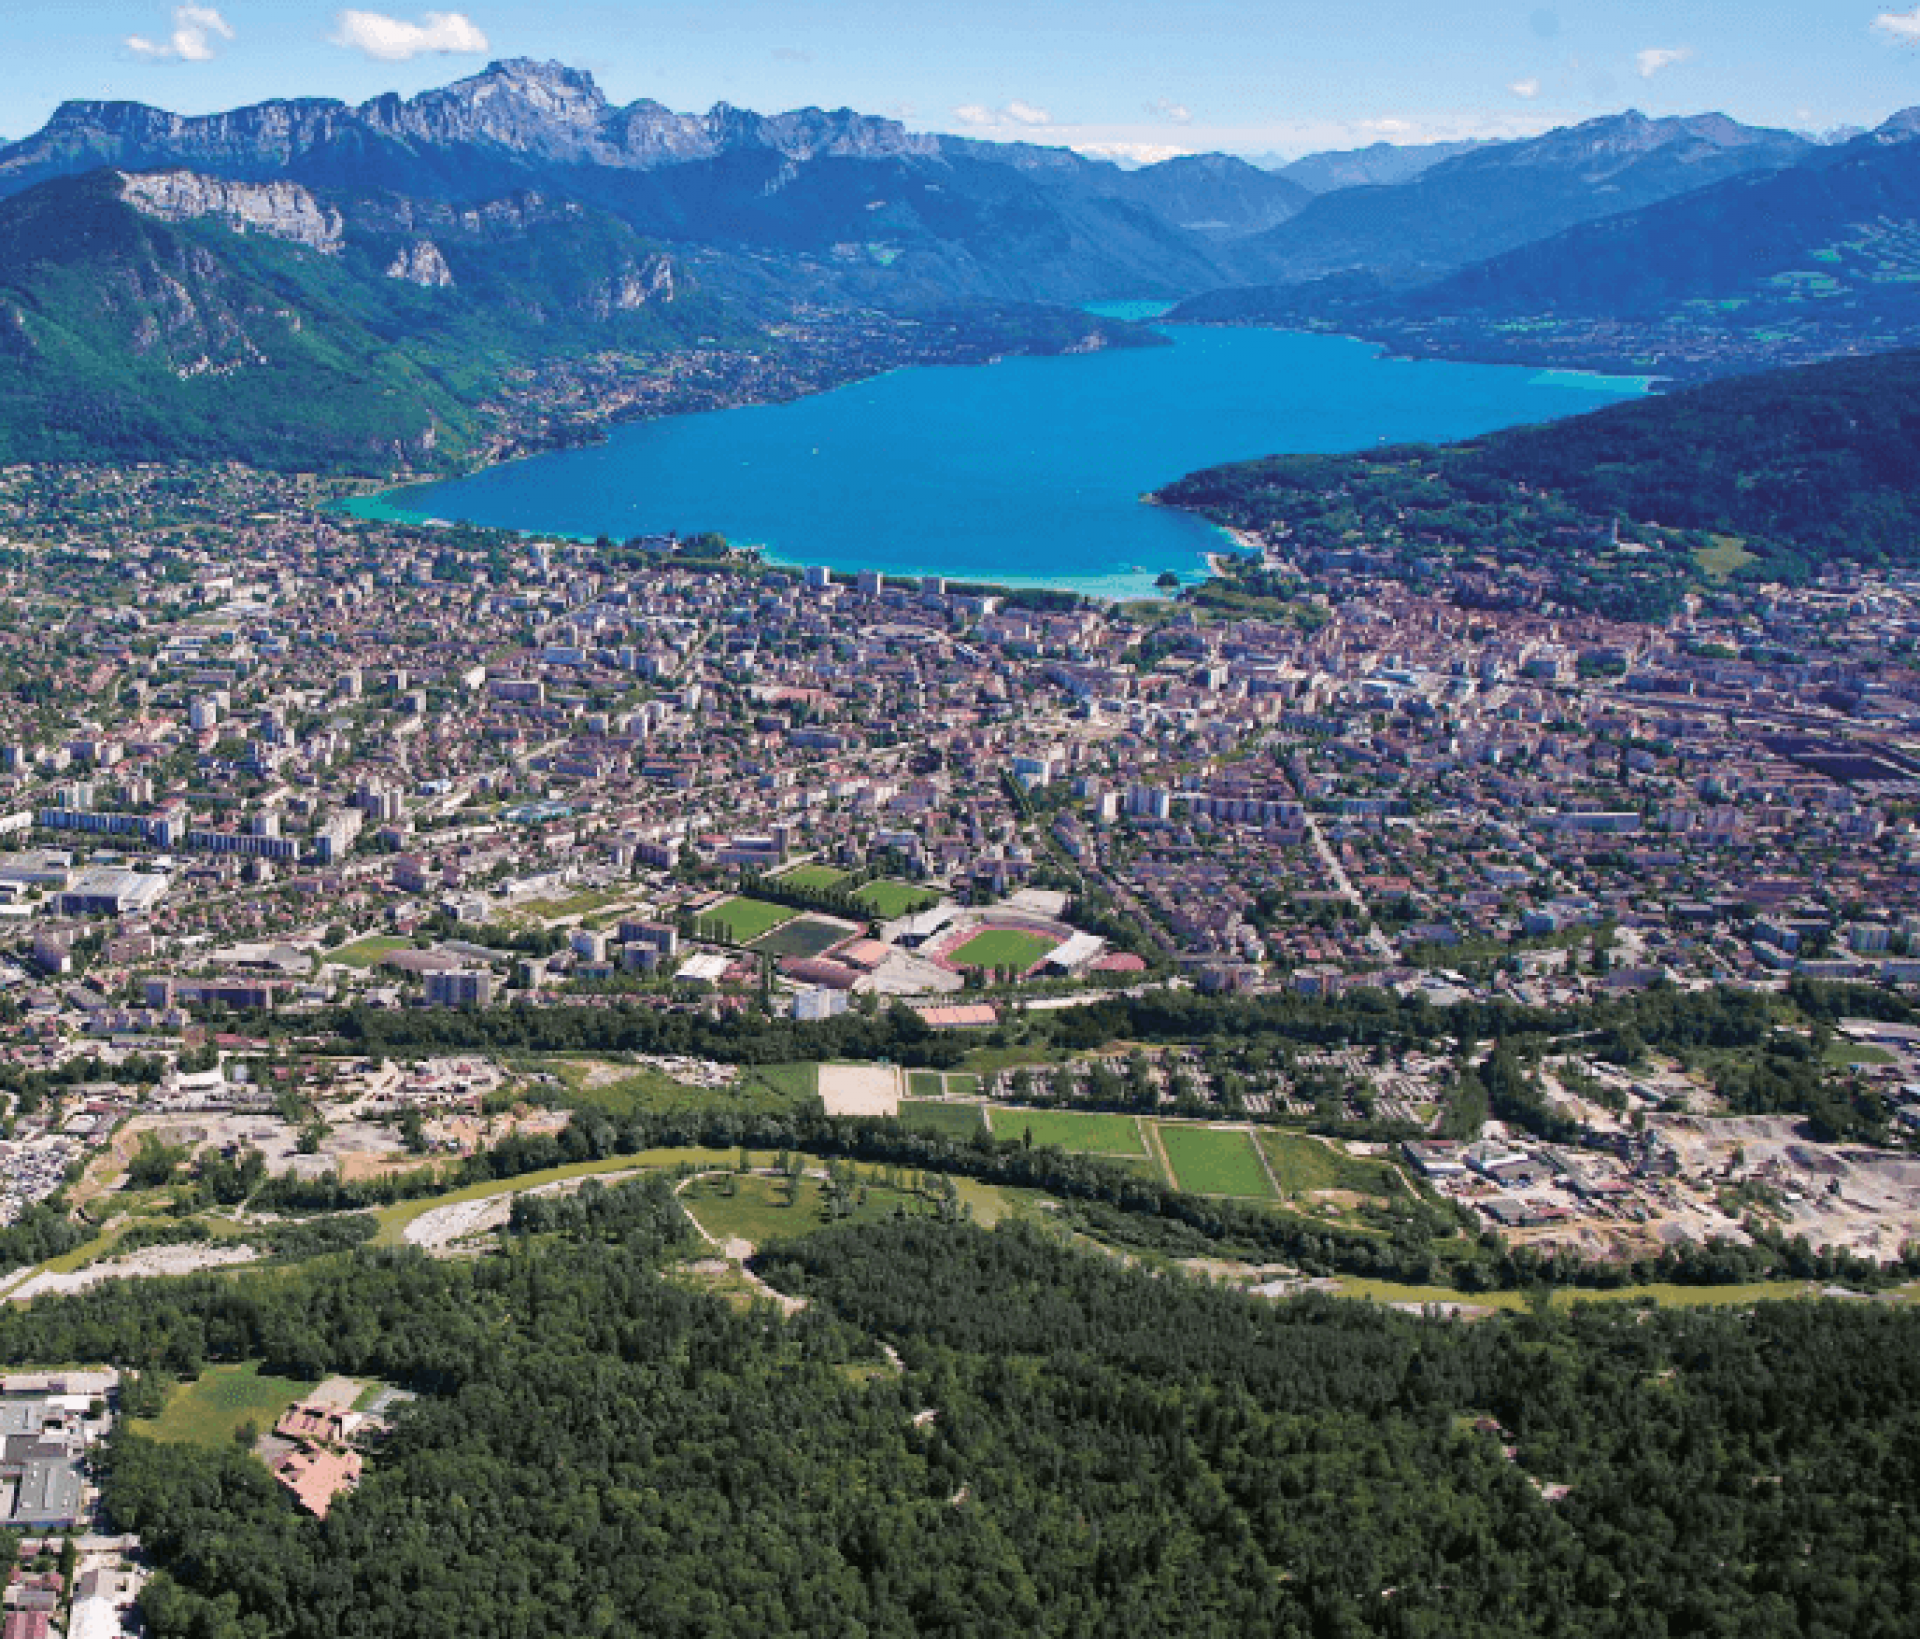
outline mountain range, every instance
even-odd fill
[[[1359,186],[1388,186],[1411,181],[1440,162],[1493,144],[1493,139],[1468,140],[1414,145],[1396,145],[1383,140],[1359,149],[1311,154],[1289,161],[1273,156],[1265,160],[1255,159],[1316,195]]]
[[[1175,316],[1199,322],[1247,322],[1332,326],[1423,353],[1573,364],[1692,377],[1920,344],[1920,114],[1909,112],[1843,144],[1810,148],[1792,164],[1746,172],[1645,206],[1584,222],[1420,284],[1395,284],[1377,269],[1298,285],[1223,289],[1182,304]]]
[[[1259,267],[1278,281],[1300,281],[1361,267],[1396,281],[1435,275],[1544,237],[1575,224],[1654,203],[1731,176],[1789,166],[1814,151],[1814,145],[1793,133],[1746,127],[1722,116],[1653,120],[1631,112],[1556,131],[1534,140],[1470,149],[1434,164],[1400,184],[1345,187],[1319,197],[1291,218],[1236,247],[1241,267]]]
[[[1908,296],[1910,120],[1834,148],[1715,116],[1658,120],[1631,113],[1521,141],[1316,155],[1278,171],[1217,154],[1128,169],[1061,148],[932,135],[853,110],[679,114],[649,100],[615,107],[584,71],[515,60],[413,98],[278,101],[201,117],[127,103],[69,102],[39,131],[0,150],[0,459],[148,451],[361,467],[462,460],[480,449],[577,435],[586,400],[604,416],[798,391],[894,363],[1153,341],[1076,310],[1104,298],[1187,299],[1186,318],[1349,327],[1412,347],[1489,356],[1629,322],[1644,329],[1739,298],[1755,316],[1814,303],[1811,352],[1899,338]]]
[[[384,195],[472,203],[531,189],[614,215],[637,232],[680,242],[827,260],[806,278],[856,296],[921,300],[933,295],[1079,301],[1115,293],[1176,294],[1219,283],[1234,270],[1203,243],[1208,233],[1268,228],[1310,200],[1306,189],[1243,162],[1211,157],[1132,172],[1061,149],[1001,145],[912,133],[895,120],[813,108],[768,117],[720,104],[705,115],[677,114],[650,100],[615,108],[587,74],[558,65],[515,60],[410,99],[387,96],[356,106],[325,100],[276,101],[213,116],[183,117],[133,103],[65,103],[40,132],[0,150],[0,196],[105,166],[128,172],[178,168],[235,181],[289,181],[344,199]]]

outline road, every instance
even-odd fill
[[[1365,918],[1366,902],[1353,885],[1348,874],[1313,816],[1309,813],[1305,818],[1306,832],[1337,891]],[[1396,954],[1392,942],[1376,927],[1371,927],[1365,937],[1369,946],[1383,960],[1391,962]]]

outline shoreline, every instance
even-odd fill
[[[920,582],[936,579],[964,586],[987,589],[987,595],[1027,591],[1072,592],[1091,601],[1116,604],[1140,601],[1171,602],[1173,593],[1155,584],[1160,571],[1128,570],[1106,575],[1047,577],[983,576],[977,572],[890,565],[875,572],[901,580]],[[360,521],[426,529],[472,527],[527,541],[545,540],[590,545],[600,537],[559,530],[473,523],[408,511],[391,505],[387,497],[427,485],[411,485],[364,495],[346,496],[322,503],[321,510],[341,513]],[[820,565],[821,559],[797,560],[777,555],[763,543],[729,540],[730,547],[753,555],[751,561],[765,569],[798,574]],[[869,565],[826,563],[835,576],[853,577],[869,570]],[[1213,553],[1199,553],[1208,573],[1201,579],[1218,578],[1212,562]],[[1218,528],[1195,514],[1183,513],[1208,529]],[[370,503],[380,509],[377,515],[359,509]],[[1201,582],[1182,577],[1182,586]]]
[[[1609,383],[1635,383],[1642,397],[1657,397],[1713,377],[1689,378],[1668,373],[1626,372],[1598,365],[1558,365],[1491,356],[1469,348],[1456,353],[1433,348],[1413,350],[1398,342],[1338,329],[1308,329],[1253,320],[1185,318],[1166,321],[1172,328],[1221,331],[1256,329],[1286,334],[1337,338],[1371,347],[1382,360],[1405,363],[1447,363],[1534,371],[1539,377],[1563,377],[1563,385],[1577,389]]]
[[[795,573],[823,565],[848,578],[867,571],[919,582],[935,579],[1009,591],[1069,592],[1095,602],[1173,602],[1182,588],[1224,580],[1234,559],[1262,559],[1264,542],[1184,508],[1168,506],[1152,491],[1138,497],[1139,503],[1175,512],[1231,544],[1230,551],[1211,550],[1197,541],[1198,573],[1188,564],[1152,568],[1129,566],[1102,573],[1061,576],[984,576],[978,570],[837,561],[832,550],[810,559],[780,555],[765,542],[730,541],[766,568]],[[429,529],[476,527],[521,539],[589,544],[611,533],[586,534],[560,529],[488,524],[439,516],[395,503],[415,492],[463,482],[511,465],[576,448],[606,446],[621,428],[829,395],[910,369],[940,367],[897,363],[789,397],[750,398],[734,404],[638,415],[606,421],[588,443],[514,449],[457,473],[398,482],[370,480],[377,487],[331,498],[321,508],[366,522]],[[1168,325],[1164,313],[1152,320],[1133,320],[1155,329],[1260,329],[1321,339],[1336,338],[1365,347],[1375,358],[1416,363],[1481,362],[1405,354],[1378,339],[1325,330],[1183,321]],[[1626,382],[1641,396],[1651,396],[1654,377],[1612,377],[1601,371],[1521,365],[1569,387]],[[1169,589],[1156,584],[1166,572],[1179,577],[1181,586]]]

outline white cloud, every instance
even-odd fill
[[[1881,13],[1871,25],[1873,31],[1896,43],[1910,45],[1920,45],[1920,6],[1911,13]]]
[[[1193,116],[1189,108],[1164,97],[1162,97],[1146,105],[1146,112],[1178,124],[1188,124],[1192,122]]]
[[[1531,100],[1537,97],[1541,90],[1541,81],[1537,78],[1526,78],[1510,84],[1508,88],[1512,94],[1524,100]]]
[[[214,37],[230,40],[234,38],[234,30],[216,9],[186,4],[173,10],[173,30],[166,39],[158,41],[139,36],[128,37],[125,45],[136,55],[150,59],[201,62],[212,60],[216,54],[213,43]]]
[[[1054,120],[1048,110],[1015,98],[999,110],[976,104],[959,105],[952,110],[953,117],[963,125],[976,128],[1010,129],[1016,127],[1032,129],[1051,126]]]
[[[1642,79],[1650,79],[1665,69],[1685,62],[1693,56],[1692,48],[1659,48],[1644,50],[1638,53],[1635,58],[1636,70]]]
[[[382,61],[403,61],[425,54],[478,54],[490,49],[486,35],[462,13],[429,12],[417,23],[366,11],[346,10],[338,14],[332,42]]]

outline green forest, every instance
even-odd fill
[[[516,1216],[495,1255],[465,1263],[365,1250],[262,1276],[122,1284],[0,1315],[0,1359],[116,1359],[143,1372],[134,1396],[213,1363],[251,1361],[295,1379],[344,1370],[420,1395],[324,1523],[301,1516],[248,1451],[159,1444],[122,1429],[112,1440],[105,1493],[117,1524],[140,1533],[160,1570],[145,1603],[155,1639],[490,1639],[529,1635],[1153,1635],[1642,1636],[1906,1635],[1920,1573],[1919,1314],[1873,1304],[1776,1303],[1728,1313],[1606,1305],[1463,1324],[1322,1298],[1276,1303],[1127,1266],[1032,1228],[981,1229],[915,1217],[831,1228],[764,1253],[759,1272],[807,1305],[786,1319],[769,1303],[731,1305],[674,1271],[688,1235],[666,1182],[645,1179]]]
[[[1264,532],[1307,563],[1327,554],[1380,554],[1413,582],[1439,585],[1450,574],[1478,574],[1513,594],[1512,572],[1532,574],[1555,602],[1620,618],[1657,618],[1671,612],[1682,592],[1705,581],[1701,557],[1730,537],[1755,559],[1745,574],[1800,581],[1832,562],[1911,565],[1920,533],[1920,353],[1904,352],[1732,379],[1451,446],[1400,446],[1346,456],[1280,456],[1197,472],[1160,492],[1159,499],[1235,528]]]

